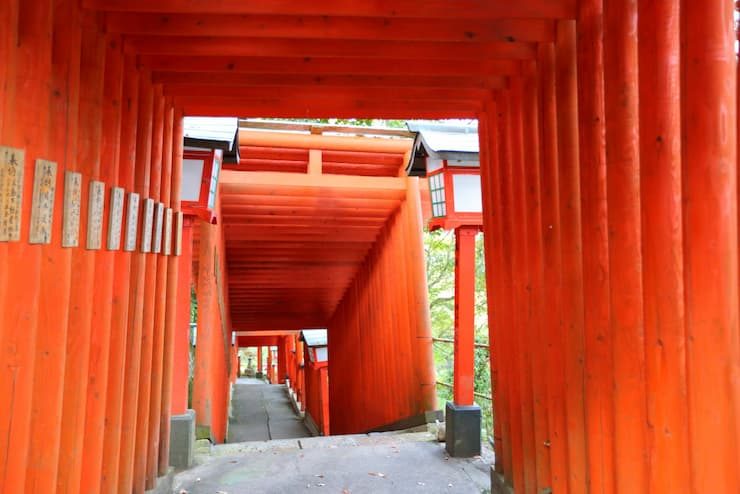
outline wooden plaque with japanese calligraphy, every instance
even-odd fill
[[[177,214],[176,221],[176,229],[174,243],[175,241],[174,250],[174,255],[178,256],[181,255],[182,243],[183,221],[184,219],[182,211],[175,213]]]
[[[136,247],[136,243],[138,222],[139,200],[139,194],[135,193],[129,193],[127,212],[126,225],[125,229],[126,231],[124,245],[124,250],[130,252],[134,251]]]
[[[52,228],[56,186],[57,164],[54,162],[38,159],[35,165],[33,188],[30,231],[29,236],[29,243],[34,244],[50,244],[52,236]]]
[[[91,181],[89,188],[88,217],[86,247],[90,250],[99,250],[102,246],[102,238],[103,220],[105,197],[105,183],[98,181]]]
[[[164,229],[163,240],[163,254],[168,256],[171,255],[172,245],[172,234],[173,212],[172,208],[166,208],[165,213]]]
[[[111,190],[108,228],[107,239],[107,250],[118,250],[120,247],[123,212],[124,193],[124,189],[119,187],[113,187]]]
[[[21,210],[23,187],[24,165],[24,151],[7,147],[0,147],[0,241],[20,241]]]
[[[65,171],[62,233],[62,247],[77,247],[79,243],[80,214],[81,202],[81,191],[82,177],[81,173],[70,171]]]
[[[157,203],[155,207],[153,241],[152,252],[156,254],[161,253],[162,243],[162,231],[164,215],[164,203]]]
[[[154,209],[154,200],[150,198],[144,199],[142,223],[141,253],[147,253],[151,252],[152,244],[152,233]]]

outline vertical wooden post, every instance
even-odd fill
[[[684,306],[683,233],[681,188],[680,95],[680,32],[679,1],[662,0],[653,2],[638,2],[638,14],[640,103],[639,114],[642,205],[643,269],[643,291],[646,359],[647,396],[648,442],[652,446],[648,451],[649,475],[648,492],[677,492],[690,486],[688,426],[685,313]]]
[[[257,349],[257,361],[256,372],[261,373],[262,371],[262,346],[258,346]],[[295,386],[295,382],[293,385]]]
[[[185,217],[183,226],[182,241],[182,252],[178,259],[179,263],[179,272],[177,294],[177,326],[173,334],[174,340],[172,399],[172,414],[177,415],[185,413],[188,406],[188,383],[189,379],[191,300],[193,256],[193,237],[194,221],[192,217]]]
[[[272,347],[270,346],[268,347],[267,348],[267,373],[268,381],[272,384],[274,384],[272,368],[273,360],[273,354]]]
[[[105,416],[108,393],[109,358],[113,328],[113,306],[116,300],[114,296],[115,287],[114,282],[119,253],[108,249],[105,243],[96,256],[95,274],[100,277],[99,284],[94,291],[93,310],[93,329],[91,335],[88,377],[88,392],[85,419],[84,442],[80,492],[99,492],[103,459],[103,448],[105,433]],[[109,36],[106,44],[101,145],[101,156],[105,158],[106,165],[101,167],[100,178],[105,183],[106,205],[102,228],[104,233],[109,231],[109,221],[110,199],[112,187],[118,183],[120,155],[121,125],[121,110],[123,83],[123,61],[119,37]],[[94,328],[106,328],[103,332]]]
[[[161,406],[158,463],[158,473],[161,477],[167,473],[169,464],[170,436],[170,414],[175,412],[175,372],[177,372],[177,380],[178,406],[182,407],[182,414],[187,407],[189,360],[189,340],[190,298],[192,255],[192,237],[185,238],[185,227],[180,242],[182,251],[178,258],[172,247],[168,260],[167,301],[165,324],[163,367],[162,402]],[[174,109],[172,128],[172,154],[170,192],[170,206],[173,212],[173,223],[181,207],[180,197],[182,184],[183,136],[183,116],[180,110]],[[177,239],[170,239],[174,247]],[[177,355],[177,371],[175,371],[175,359]],[[182,268],[183,257],[187,264]],[[188,227],[187,232],[191,235],[192,229]]]
[[[114,284],[112,305],[111,338],[109,358],[108,393],[106,401],[106,411],[101,482],[101,493],[116,493],[118,488],[119,462],[121,443],[121,431],[123,412],[124,388],[127,363],[127,347],[132,265],[132,254],[123,250],[117,253],[114,268]],[[123,87],[119,175],[119,186],[128,192],[133,190],[135,182],[139,100],[139,73],[135,67],[135,58],[130,55],[124,56],[123,79]],[[126,236],[121,232],[121,247]]]
[[[604,58],[609,61],[605,66],[606,155],[609,247],[610,328],[613,343],[614,381],[614,477],[616,492],[647,492],[647,475],[645,430],[646,416],[644,336],[642,294],[642,256],[641,233],[638,90],[637,68],[637,2],[633,0],[604,0]]]
[[[610,330],[609,263],[605,148],[603,52],[603,13],[601,0],[587,0],[579,3],[578,24],[578,94],[583,232],[583,263],[586,357],[586,412],[588,447],[588,481],[590,487],[612,492],[614,488],[614,423],[612,335]],[[580,476],[579,468],[571,465],[571,474]],[[577,489],[574,477],[571,489]]]
[[[474,404],[474,376],[475,372],[474,361],[475,313],[475,239],[478,232],[478,227],[463,227],[455,228],[455,308],[454,343],[454,379],[453,398],[456,405],[466,406]]]
[[[544,332],[543,339],[546,343],[546,368],[542,371],[546,374],[548,433],[547,441],[549,446],[550,485],[554,492],[567,492],[566,438],[567,434],[565,400],[566,396],[563,352],[566,339],[562,319],[561,306],[562,292],[561,235],[558,161],[558,109],[556,87],[556,53],[554,44],[550,43],[539,46],[541,119],[541,130],[542,134],[540,195],[541,199],[541,224],[544,270],[543,274],[545,307],[540,308],[546,316],[543,325]]]
[[[94,284],[95,280],[95,251],[87,250],[87,229],[81,226],[79,237],[81,246],[72,250],[72,271],[74,275],[71,286],[70,305],[66,351],[64,395],[61,437],[64,454],[60,454],[57,487],[58,492],[78,492],[81,478],[90,342],[90,335],[92,328]],[[85,16],[82,40],[80,92],[79,133],[78,152],[74,169],[82,174],[82,197],[80,215],[81,219],[87,219],[90,205],[89,180],[98,180],[100,172],[102,120],[102,102],[105,47],[95,16]],[[81,225],[86,225],[88,221],[81,221]]]
[[[511,83],[512,147],[512,173],[511,177],[512,205],[511,213],[514,221],[512,229],[513,254],[511,258],[514,272],[514,305],[515,314],[513,328],[516,352],[516,373],[519,398],[516,408],[521,417],[521,435],[522,457],[518,467],[522,472],[522,483],[514,485],[515,489],[522,489],[526,492],[534,491],[536,487],[536,477],[537,461],[535,449],[532,356],[526,349],[528,345],[530,329],[529,324],[531,296],[529,289],[530,283],[530,267],[527,263],[530,248],[527,227],[525,174],[526,160],[525,150],[530,144],[525,138],[524,132],[525,108],[524,82],[522,78],[514,78]]]
[[[534,348],[546,341],[547,334],[544,328],[545,320],[544,279],[543,240],[541,227],[542,221],[542,210],[540,192],[541,163],[543,159],[540,113],[543,104],[540,100],[539,81],[536,61],[531,61],[524,64],[524,84],[523,119],[525,148],[524,153],[525,205],[527,248],[528,281],[527,290],[529,299],[527,325],[527,348]],[[536,481],[538,492],[551,487],[550,458],[550,450],[547,444],[548,440],[547,363],[547,356],[545,352],[533,353],[529,364],[532,374],[532,394],[534,445],[536,464]]]
[[[561,480],[565,492],[586,493],[587,458],[585,418],[585,343],[583,286],[581,197],[579,169],[578,113],[576,62],[576,21],[558,21],[556,39],[556,95],[557,99],[559,223],[561,227],[560,243],[562,268],[561,311],[564,348],[563,352],[565,393],[566,435],[563,439],[567,454],[566,462],[567,477]]]
[[[197,286],[198,313],[192,405],[196,413],[196,426],[200,431],[198,438],[206,434],[213,438],[213,419],[214,405],[212,401],[216,385],[215,360],[222,358],[223,351],[213,343],[218,339],[219,330],[216,326],[215,313],[216,300],[215,271],[218,267],[214,265],[214,251],[216,247],[216,229],[208,223],[201,221],[199,225],[200,231],[200,237],[199,268]]]
[[[6,141],[2,144],[25,150],[20,241],[11,241],[4,245],[5,265],[0,267],[4,306],[0,319],[0,397],[0,437],[6,438],[0,447],[0,483],[7,492],[23,492],[30,443],[31,407],[39,298],[41,247],[28,244],[29,223],[31,207],[31,193],[36,159],[48,159],[49,143],[49,91],[48,82],[51,74],[52,4],[51,0],[30,0],[20,2],[18,39],[15,50],[16,55],[15,94],[7,102],[13,105],[13,128],[5,130]]]
[[[160,446],[164,439],[160,437],[162,407],[164,383],[165,330],[167,311],[167,290],[168,279],[173,274],[169,272],[169,260],[164,251],[164,242],[166,214],[163,209],[161,229],[159,233],[160,241],[157,265],[157,273],[155,293],[155,313],[153,337],[150,402],[147,439],[146,488],[151,489],[155,487],[158,474],[158,459]],[[160,202],[163,208],[170,207],[173,152],[173,137],[174,111],[171,98],[167,98],[163,103],[162,169],[160,195]],[[173,319],[176,314],[172,311]]]
[[[55,491],[61,437],[63,393],[65,385],[65,362],[70,293],[70,250],[62,248],[59,236],[62,214],[65,169],[73,168],[76,163],[77,135],[77,116],[79,96],[80,34],[78,5],[72,2],[63,2],[59,11],[55,10],[53,25],[53,41],[50,86],[50,107],[41,111],[48,111],[50,124],[47,132],[50,138],[49,153],[43,157],[57,163],[51,243],[40,247],[42,251],[41,260],[40,298],[32,389],[31,426],[25,488],[29,492]]]
[[[133,465],[133,487],[135,493],[143,493],[146,484],[147,438],[149,431],[149,422],[152,376],[151,376],[154,339],[154,330],[157,307],[157,274],[160,268],[159,257],[151,252],[154,234],[150,232],[151,237],[149,251],[144,257],[145,269],[142,329],[139,372],[136,378],[138,382],[137,412]],[[164,115],[164,99],[161,85],[153,85],[153,94],[150,171],[150,181],[146,197],[154,201],[155,209],[160,197],[162,170],[163,131]],[[154,222],[153,217],[149,229],[153,230]],[[142,223],[142,238],[146,234]]]
[[[318,149],[310,149],[309,152],[309,160],[308,164],[307,173],[313,175],[318,175],[322,174],[323,163],[322,150]]]
[[[143,214],[139,214],[140,218],[136,246],[136,251],[132,254],[128,328],[126,343],[126,361],[124,383],[123,416],[122,416],[118,487],[121,492],[129,492],[133,490],[133,481],[137,412],[139,404],[139,374],[141,363],[142,334],[144,323],[144,302],[146,266],[146,254],[141,252]],[[153,105],[153,89],[148,73],[142,73],[140,79],[135,182],[135,190],[140,195],[142,208],[150,189]]]
[[[740,454],[738,414],[740,385],[740,346],[738,342],[738,267],[736,97],[733,2],[711,0],[700,3],[681,1],[683,23],[681,32],[682,78],[682,117],[685,267],[685,288],[691,484],[691,492],[737,492],[740,488],[738,461]]]

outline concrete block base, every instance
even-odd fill
[[[445,419],[446,437],[446,449],[449,455],[455,457],[469,457],[480,455],[481,451],[481,411],[480,407],[476,405],[464,406],[459,406],[451,402],[447,402],[446,407]]]
[[[195,440],[195,410],[187,410],[186,414],[178,415],[172,415],[171,420],[170,443],[170,465],[179,470],[190,468],[193,462],[193,455]]]

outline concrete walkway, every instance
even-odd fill
[[[365,435],[337,436],[220,445],[213,447],[209,455],[196,457],[199,466],[176,475],[173,491],[178,494],[237,494],[241,493],[288,494],[308,492],[339,494],[384,493],[475,493],[490,492],[490,466],[493,454],[487,449],[482,458],[460,459],[446,457],[443,443],[438,443],[430,432],[413,433],[384,433]]]
[[[227,442],[232,443],[251,441],[264,441],[276,439],[302,438],[311,436],[301,420],[295,413],[291,405],[284,385],[273,385],[267,384],[260,380],[251,378],[240,378],[235,385],[232,400],[232,417],[229,423]]]

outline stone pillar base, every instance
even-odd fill
[[[171,466],[178,470],[183,470],[191,467],[193,462],[193,455],[195,440],[195,411],[188,409],[185,414],[171,416],[170,447],[170,452],[169,461]]]
[[[481,409],[478,405],[459,406],[451,402],[447,402],[446,407],[445,419],[446,437],[446,449],[449,455],[455,457],[469,457],[480,455],[481,451]]]
[[[153,489],[145,491],[145,494],[169,494],[173,492],[174,469],[170,468],[167,475],[157,478],[156,485]]]

